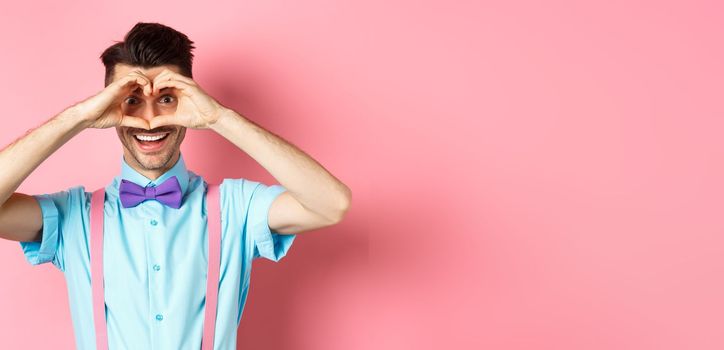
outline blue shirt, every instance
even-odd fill
[[[207,268],[207,229],[205,195],[205,181],[199,176],[187,170],[182,155],[173,167],[153,182],[129,166],[122,157],[121,174],[106,186],[104,247],[105,300],[109,350],[128,349],[200,349],[202,336]],[[237,331],[248,292],[252,260],[261,256],[276,262],[285,256],[296,235],[284,235],[271,231],[268,225],[268,210],[274,199],[287,189],[279,185],[269,186],[245,179],[224,179],[220,187],[222,227],[220,281],[214,343],[214,349],[235,350]],[[95,349],[95,332],[93,324],[90,265],[89,224],[91,191],[86,191],[82,185],[64,191],[34,196],[40,204],[43,219],[42,242],[20,242],[25,258],[33,265],[50,262],[65,274],[77,349]],[[122,208],[119,196],[119,184],[123,178],[143,186],[159,184],[172,176],[177,176],[183,192],[182,206],[178,209],[170,208],[155,200],[147,200],[134,207]]]

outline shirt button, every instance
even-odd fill
[[[163,315],[159,314],[156,315],[156,320],[161,321],[163,320]]]
[[[156,264],[156,265],[153,266],[153,268],[155,271],[159,271],[160,270],[160,266]]]
[[[154,219],[150,221],[150,224],[154,226],[155,226],[159,223]]]

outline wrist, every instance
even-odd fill
[[[219,114],[219,116],[214,123],[210,124],[208,128],[213,130],[217,132],[221,131],[224,127],[228,125],[230,121],[241,116],[233,110],[228,108],[223,108]]]

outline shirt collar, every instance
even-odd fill
[[[120,178],[133,182],[141,186],[145,187],[152,183],[155,187],[156,186],[171,177],[176,176],[179,182],[183,194],[185,194],[189,184],[189,175],[181,153],[175,165],[155,180],[151,180],[138,172],[128,164],[121,155],[121,173]]]

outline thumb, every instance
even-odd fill
[[[142,118],[125,115],[123,115],[119,125],[120,126],[130,127],[144,129],[149,130],[150,126],[146,120]]]
[[[174,114],[169,114],[167,115],[162,115],[156,116],[150,120],[149,124],[150,128],[150,129],[154,129],[158,127],[169,125],[182,125],[178,123],[178,117]]]

